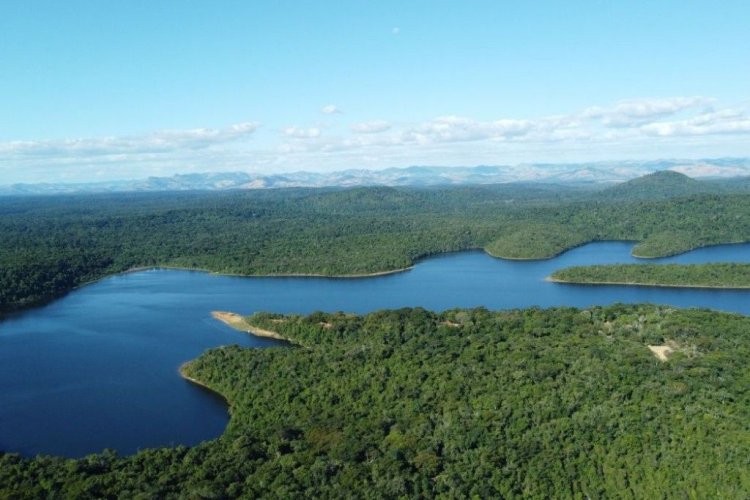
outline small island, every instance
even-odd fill
[[[626,264],[579,266],[562,269],[554,272],[547,280],[562,283],[601,285],[619,285],[706,288],[750,289],[750,264],[738,263],[711,263],[707,264]]]

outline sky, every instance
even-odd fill
[[[0,3],[0,185],[21,182],[88,182],[196,172],[244,171],[254,173],[388,168],[415,165],[460,166],[640,159],[750,157],[750,1],[540,1],[346,0],[192,1],[7,0]]]

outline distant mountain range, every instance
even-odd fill
[[[125,192],[250,189],[285,188],[290,187],[411,186],[469,185],[520,182],[536,182],[566,184],[609,184],[620,183],[658,171],[669,170],[682,173],[695,178],[722,178],[750,176],[750,158],[725,158],[727,159],[600,162],[575,164],[523,164],[512,166],[441,167],[417,166],[379,170],[354,169],[329,173],[318,173],[302,171],[271,175],[242,172],[180,174],[169,177],[150,177],[146,179],[85,183],[60,183],[14,184],[0,187],[0,195]]]

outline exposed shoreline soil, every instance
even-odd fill
[[[235,313],[223,311],[212,311],[211,313],[212,317],[233,328],[239,331],[245,332],[260,337],[289,341],[275,331],[267,330],[248,324],[241,315]]]

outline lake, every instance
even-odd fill
[[[566,305],[583,307],[621,302],[650,302],[685,307],[704,307],[750,314],[750,291],[653,288],[613,286],[603,287],[555,284],[543,280],[556,269],[576,265],[643,262],[630,256],[632,244],[621,242],[590,243],[546,261],[511,261],[495,259],[479,251],[442,255],[420,261],[412,270],[398,274],[358,279],[304,278],[243,278],[173,270],[153,270],[114,276],[77,290],[48,305],[18,314],[0,323],[0,451],[17,452],[27,456],[50,454],[76,457],[110,448],[126,455],[148,447],[196,444],[222,434],[228,420],[227,406],[220,397],[180,378],[177,371],[181,363],[195,358],[208,348],[232,343],[250,347],[269,347],[279,343],[239,333],[210,318],[211,310],[226,310],[247,314],[256,311],[307,313],[317,310],[365,313],[376,309],[420,306],[434,310],[482,306],[492,309]],[[656,262],[696,263],[709,262],[750,262],[750,244],[709,247]]]

